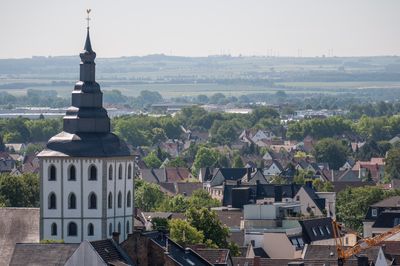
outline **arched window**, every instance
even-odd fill
[[[51,192],[48,198],[48,209],[56,209],[56,197],[55,193],[52,192],[52,194]]]
[[[89,168],[89,180],[97,180],[97,170],[96,166],[92,165]]]
[[[128,179],[131,179],[132,177],[132,167],[130,163],[128,166]]]
[[[110,223],[109,226],[109,234],[111,237],[112,233],[112,223]]]
[[[76,209],[76,197],[74,193],[70,193],[68,199],[68,209]]]
[[[129,221],[127,221],[126,228],[126,234],[129,234],[130,232],[130,226]]]
[[[57,234],[57,224],[56,223],[52,223],[51,228],[51,234],[52,236],[56,236]]]
[[[128,191],[127,198],[127,207],[131,207],[131,193],[132,192]]]
[[[93,192],[89,194],[88,203],[88,208],[91,209],[97,209],[97,198],[95,193]]]
[[[118,208],[121,208],[122,206],[122,196],[121,192],[118,193],[118,197],[117,204]]]
[[[108,179],[111,180],[113,179],[113,170],[112,165],[110,165],[108,171]]]
[[[122,166],[123,165],[119,164],[118,174],[118,178],[121,179],[122,179]]]
[[[56,167],[53,165],[52,165],[49,167],[48,180],[53,181],[57,180],[56,179]]]
[[[112,209],[112,195],[111,191],[108,195],[108,208],[111,209]]]
[[[118,233],[121,233],[121,223],[119,221],[118,226]]]
[[[68,178],[68,180],[75,181],[76,179],[76,169],[74,165],[71,165],[69,169]]]
[[[94,234],[94,227],[92,223],[89,223],[88,226],[88,236],[93,236]]]
[[[72,222],[71,221],[68,225],[68,230],[67,235],[70,236],[77,236],[77,227],[76,223]]]

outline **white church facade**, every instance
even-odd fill
[[[106,111],[102,105],[102,93],[99,85],[95,80],[95,65],[94,60],[97,54],[92,50],[88,28],[87,36],[84,50],[81,54],[80,79],[76,84],[72,94],[72,106],[68,108],[63,120],[63,131],[50,139],[45,148],[38,156],[40,161],[40,207],[40,240],[62,240],[66,243],[79,243],[86,239],[90,241],[110,238],[114,232],[119,233],[119,238],[122,242],[132,230],[133,226],[134,188],[134,161],[126,144],[110,131],[110,120]]]

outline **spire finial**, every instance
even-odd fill
[[[89,31],[90,23],[90,15],[91,9],[87,9],[86,11],[87,15],[87,19],[86,17],[87,23],[87,28]]]

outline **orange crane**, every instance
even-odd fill
[[[341,231],[342,225],[334,220],[332,222],[333,231],[335,239],[336,246],[338,258],[338,265],[343,266],[346,259],[350,258],[351,256],[359,254],[361,252],[379,244],[388,238],[400,232],[400,224],[383,233],[372,237],[368,237],[360,239],[357,244],[351,247],[344,247],[343,242],[341,235]]]

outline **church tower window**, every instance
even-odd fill
[[[76,169],[74,165],[72,165],[69,167],[68,180],[75,181],[76,179]]]
[[[122,206],[122,195],[120,191],[119,191],[118,195],[117,204],[118,208],[121,208]]]
[[[48,209],[56,209],[56,197],[55,193],[51,192],[53,193],[50,193],[48,200]]]
[[[108,171],[108,179],[111,180],[113,179],[113,170],[112,165],[110,165]]]
[[[49,181],[55,181],[56,179],[56,167],[53,165],[52,164],[49,168],[49,178],[48,176]]]
[[[131,193],[132,192],[128,191],[127,198],[127,207],[131,207]]]
[[[120,163],[118,171],[118,178],[121,179],[122,179],[122,166]]]
[[[70,193],[68,199],[68,209],[76,209],[76,197],[74,193]]]
[[[97,180],[97,170],[96,166],[92,165],[89,168],[89,180]]]
[[[94,234],[94,227],[92,223],[89,223],[88,226],[88,236],[93,236]]]
[[[131,179],[132,177],[132,167],[130,163],[128,166],[128,179]]]
[[[68,225],[68,233],[67,231],[68,236],[77,236],[77,227],[76,223],[72,222],[71,221]]]
[[[52,223],[51,228],[51,234],[52,236],[56,236],[57,234],[57,224],[56,223]]]
[[[112,195],[111,191],[108,195],[108,208],[111,209],[112,209]]]
[[[88,208],[91,209],[97,209],[97,197],[95,193],[93,192],[91,193],[90,193],[88,201]]]

